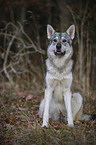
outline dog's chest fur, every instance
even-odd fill
[[[49,76],[50,79],[61,81],[64,79],[70,78],[69,77],[71,72],[71,76],[72,74],[72,69],[73,61],[71,59],[67,61],[65,61],[67,62],[63,64],[62,67],[58,67],[58,65],[56,65],[53,63],[52,62],[49,58],[48,58],[46,62],[47,72],[47,76],[48,74],[47,78]]]
[[[71,60],[69,60],[67,64],[66,65],[66,66],[63,65],[62,69],[55,66],[54,65],[50,60],[51,59],[47,59],[46,63],[47,69],[46,79],[47,87],[51,87],[49,88],[53,89],[53,93],[52,97],[53,96],[56,103],[60,103],[63,102],[64,96],[63,98],[64,94],[64,91],[66,91],[66,89],[70,88],[72,81],[72,72],[71,72],[73,61]]]

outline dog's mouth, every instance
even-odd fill
[[[53,53],[56,53],[54,54],[60,56],[64,56],[66,52],[67,51],[61,52],[62,51],[57,51]]]

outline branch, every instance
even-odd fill
[[[14,84],[10,76],[7,71],[6,66],[9,53],[10,49],[15,38],[15,36],[13,36],[8,46],[5,57],[4,64],[3,63],[4,72],[6,76],[13,86],[13,84]]]
[[[73,11],[70,6],[67,6],[67,7],[69,10],[73,18],[76,28],[77,37],[78,39],[77,38],[78,41],[78,45],[80,49],[80,41],[79,30],[76,20],[76,18]]]
[[[88,5],[88,1],[87,1],[85,9],[81,23],[81,28],[82,26],[83,25],[84,25],[86,13],[87,13]]]
[[[30,54],[38,52],[42,54],[45,54],[45,51],[41,49],[41,48],[38,43],[34,43],[31,39],[26,33],[23,28],[21,24],[18,21],[19,26],[20,27],[18,27],[12,23],[8,23],[2,31],[0,32],[0,36],[3,36],[4,42],[5,54],[3,66],[2,70],[0,70],[0,74],[4,72],[6,77],[7,77],[7,79],[11,82],[12,86],[14,83],[12,79],[12,74],[10,76],[10,73],[12,73],[18,74],[21,69],[20,75],[24,71],[28,65],[26,65],[26,66],[25,68],[25,63],[23,64],[23,56],[28,56],[28,54]],[[27,41],[24,41],[24,39],[20,37],[19,33],[20,33],[21,31],[24,37]],[[14,51],[12,46],[14,46],[15,49],[16,47],[16,51]],[[31,48],[33,48],[33,50],[31,51],[28,50]],[[7,45],[7,49],[6,47]],[[26,63],[28,64],[28,62]],[[4,51],[3,52],[4,54]],[[25,59],[24,61],[25,62]],[[24,70],[23,69],[24,67]]]
[[[36,50],[34,51],[38,52],[42,54],[46,54],[44,53],[46,52],[39,47],[38,48],[40,49],[37,49],[37,47],[33,42],[29,36],[27,35],[22,26],[19,21],[18,23],[20,26],[22,33],[24,34],[31,44],[31,46]]]

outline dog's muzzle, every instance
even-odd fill
[[[65,55],[66,51],[63,51],[62,53],[61,48],[62,46],[60,42],[58,44],[57,42],[56,48],[55,55]]]

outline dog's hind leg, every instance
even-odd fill
[[[91,115],[83,114],[83,104],[82,100],[83,102],[82,96],[78,93],[74,93],[72,99],[72,110],[73,120],[76,121],[84,121],[95,120],[96,118],[96,113],[95,115]]]
[[[80,116],[81,117],[83,113],[83,105],[82,100],[83,102],[82,96],[78,93],[74,93],[72,97],[72,113],[73,119],[74,121],[79,120]]]

